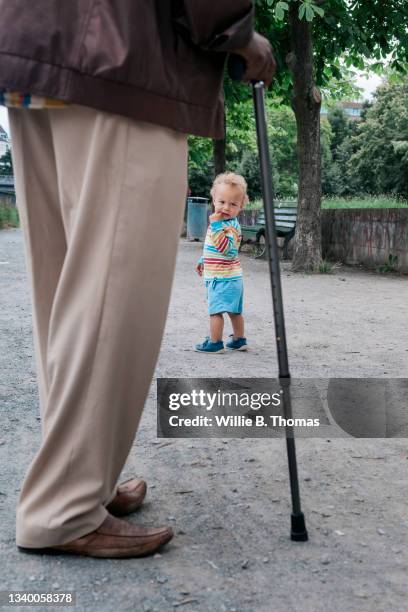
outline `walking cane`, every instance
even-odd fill
[[[276,236],[273,202],[273,189],[264,100],[264,85],[262,81],[252,82],[254,106],[261,177],[264,210],[265,214],[266,242],[268,260],[270,275],[279,371],[279,380],[281,385],[284,414],[286,420],[292,418],[292,413],[290,389],[290,378],[284,317],[278,248]],[[291,539],[295,541],[308,541],[308,536],[304,515],[301,509],[295,442],[293,427],[285,426],[286,440],[292,504],[291,525]],[[231,54],[228,60],[228,72],[232,79],[240,81],[245,71],[245,62],[242,57]]]

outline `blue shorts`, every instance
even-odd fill
[[[234,280],[224,280],[214,279],[205,281],[207,293],[207,300],[210,315],[226,312],[238,314],[241,314],[243,309],[243,280],[242,278]]]

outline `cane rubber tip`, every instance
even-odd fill
[[[305,523],[304,513],[302,512],[296,514],[292,513],[291,518],[291,541],[308,541],[308,535]]]

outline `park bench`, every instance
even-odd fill
[[[284,238],[283,255],[284,259],[288,257],[288,245],[295,232],[297,217],[297,204],[294,202],[282,202],[275,203],[274,209],[274,213],[276,232],[276,236]],[[241,244],[252,244],[254,257],[258,258],[264,256],[266,250],[265,229],[265,215],[263,209],[259,212],[256,224],[252,226],[245,225],[241,226],[242,236],[242,240]]]

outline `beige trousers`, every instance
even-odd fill
[[[17,544],[26,547],[42,547],[62,544],[96,529],[106,517],[106,505],[114,495],[118,479],[134,440],[155,367],[166,317],[187,188],[187,138],[173,130],[74,105],[66,109],[9,109],[16,180],[17,203],[24,235],[26,261],[32,296],[34,338],[42,422],[42,443],[31,464],[22,486],[17,511]]]

